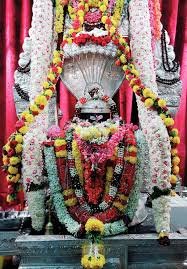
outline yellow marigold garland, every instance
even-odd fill
[[[103,268],[104,264],[105,266],[106,261],[104,255],[100,254],[97,254],[97,256],[89,255],[84,255],[81,259],[81,266],[82,264],[83,268],[90,269],[99,269]]]
[[[113,176],[114,170],[112,166],[107,166],[106,171],[106,179],[105,190],[105,194],[109,192],[109,187],[110,189],[111,182],[113,178]]]
[[[23,137],[29,129],[29,125],[34,121],[36,116],[42,112],[53,94],[55,90],[56,83],[59,76],[62,71],[63,55],[60,51],[54,51],[52,63],[47,76],[47,80],[43,84],[43,92],[35,97],[34,101],[27,110],[21,113],[21,118],[16,123],[16,131],[8,138],[8,142],[6,144],[3,148],[3,162],[4,168],[8,174],[7,177],[8,184],[11,185],[11,193],[7,197],[7,202],[10,203],[15,201],[17,197],[16,196],[17,192],[21,189],[20,186],[19,181],[21,177],[20,172],[21,174],[21,165],[23,145]]]
[[[158,98],[154,92],[150,89],[145,87],[141,82],[140,78],[139,73],[136,69],[133,63],[125,61],[126,57],[125,53],[129,53],[130,49],[129,45],[123,37],[118,35],[113,37],[114,43],[116,39],[119,41],[119,45],[124,47],[124,51],[118,50],[120,64],[125,73],[127,79],[131,87],[136,94],[141,97],[141,99],[144,103],[145,107],[156,110],[163,121],[167,129],[168,133],[170,137],[171,147],[171,154],[172,172],[170,180],[171,185],[174,187],[177,181],[177,176],[179,173],[179,168],[178,164],[180,163],[180,159],[178,156],[178,152],[175,147],[180,143],[180,138],[178,134],[178,130],[175,128],[173,128],[175,122],[171,116],[168,112],[166,101],[162,99]]]
[[[105,233],[104,232],[104,226],[103,222],[97,219],[97,218],[92,217],[88,219],[85,225],[85,229],[87,233],[97,232],[101,234]]]
[[[63,1],[59,0],[56,0],[56,9],[55,16],[56,14],[55,19],[55,29],[57,33],[61,33],[63,32],[64,24],[64,5]]]
[[[55,138],[54,144],[55,154],[57,158],[65,158],[67,155],[66,144],[67,144],[65,139],[61,138],[57,138],[56,140]]]
[[[77,170],[78,175],[81,183],[83,186],[83,177],[84,179],[83,172],[83,168],[81,160],[81,154],[79,150],[78,145],[76,141],[77,140],[73,140],[72,145],[72,153],[75,160],[75,166]]]

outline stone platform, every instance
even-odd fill
[[[18,231],[0,231],[0,256],[12,256],[19,255],[19,251],[17,247],[15,242],[16,238],[20,235]]]
[[[187,260],[187,237],[176,233],[170,235],[171,241],[171,245],[167,247],[160,246],[157,241],[157,234],[138,234],[124,235],[107,238],[104,240],[105,244],[105,254],[107,259],[107,263],[104,268],[105,269],[176,269],[187,268],[187,264],[185,267],[185,260]],[[54,235],[48,236],[40,236],[22,235],[17,238],[15,243],[21,256],[21,261],[19,269],[81,269],[80,261],[81,257],[81,247],[85,240],[76,239],[71,236]]]

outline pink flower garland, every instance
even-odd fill
[[[129,133],[129,128],[125,127],[120,127],[118,131],[114,134],[112,136],[108,142],[101,145],[94,144],[90,145],[85,141],[84,141],[76,134],[74,134],[74,139],[76,140],[80,151],[83,155],[86,161],[89,158],[93,165],[97,165],[96,164],[105,162],[106,160],[111,158],[113,156],[115,148],[116,148],[119,143],[124,137],[126,135]],[[95,149],[95,151],[92,150]]]
[[[161,37],[161,25],[160,18],[161,20],[160,4],[159,0],[149,0],[149,4],[150,18],[151,29],[154,41],[155,40],[159,40]]]

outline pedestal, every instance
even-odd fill
[[[19,252],[17,247],[15,243],[16,238],[19,236],[19,232],[15,231],[0,231],[0,256],[10,256],[19,255]]]
[[[168,269],[185,268],[184,262],[187,258],[187,238],[178,234],[171,234],[171,245],[167,247],[160,246],[157,241],[157,234],[142,234],[140,235],[127,235],[111,237],[104,240],[106,253],[107,263],[104,268],[107,269]],[[76,239],[70,236],[62,236],[58,235],[50,236],[32,236],[24,235],[17,238],[16,243],[21,256],[21,263],[19,269],[81,269],[80,261],[81,257],[81,247],[85,241],[83,240]]]

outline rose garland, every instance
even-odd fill
[[[94,35],[86,34],[81,34],[77,36],[73,39],[73,43],[77,44],[79,46],[85,45],[87,42],[91,42],[97,44],[95,45],[105,46],[111,42],[111,38],[108,34],[108,36],[104,36],[96,37]]]
[[[23,136],[27,133],[29,129],[29,125],[34,121],[36,116],[42,112],[53,94],[55,90],[55,86],[59,75],[62,71],[63,59],[63,54],[57,51],[54,51],[54,57],[48,74],[47,79],[43,84],[43,92],[39,95],[35,97],[33,104],[30,105],[28,109],[21,114],[21,118],[16,123],[16,132],[12,134],[9,138],[7,144],[3,148],[3,159],[4,169],[8,172],[7,179],[8,183],[9,187],[8,186],[9,193],[7,197],[7,202],[12,203],[16,200],[17,196],[17,192],[20,190],[19,185],[19,180],[21,176],[21,165],[23,146]]]

